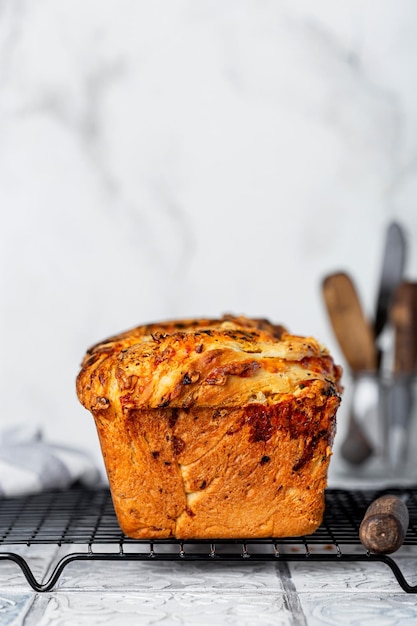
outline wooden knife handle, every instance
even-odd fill
[[[351,277],[346,272],[336,272],[325,277],[322,282],[322,290],[327,310],[333,330],[349,366],[353,372],[364,371],[376,371],[376,351],[372,329],[364,315],[356,288]]]
[[[417,283],[403,281],[398,287],[394,295],[390,313],[390,320],[394,327],[395,331],[395,355],[394,368],[396,373],[403,374],[413,374],[417,366]]]
[[[404,540],[407,530],[409,522],[409,513],[406,504],[399,497],[389,494],[380,497],[373,502],[368,508],[360,526],[359,535],[361,542],[365,548],[371,552],[379,554],[389,554],[394,552],[400,548]]]

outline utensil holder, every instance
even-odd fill
[[[367,482],[372,481],[394,484],[398,486],[415,484],[417,480],[417,376],[406,374],[380,375],[374,372],[365,371],[351,374],[346,386],[345,394],[347,406],[343,416],[346,432],[341,434],[343,441],[338,451],[340,458],[340,473]],[[363,456],[358,452],[361,446],[365,448]]]

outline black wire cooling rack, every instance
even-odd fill
[[[168,539],[151,541],[130,539],[122,533],[116,519],[109,490],[105,488],[93,490],[80,486],[76,486],[67,491],[52,491],[36,495],[0,500],[0,560],[8,559],[15,562],[20,567],[30,586],[37,591],[49,591],[54,587],[66,565],[75,560],[96,560],[117,561],[123,560],[239,561],[248,563],[256,561],[301,561],[313,563],[319,561],[333,562],[350,561],[384,562],[390,567],[403,590],[409,593],[417,593],[417,587],[408,583],[396,561],[389,556],[371,554],[361,547],[358,534],[361,521],[368,506],[383,491],[353,491],[330,489],[326,491],[326,509],[322,525],[314,534],[303,537],[273,539],[181,541]],[[27,559],[17,552],[7,551],[6,547],[20,544],[31,546],[37,544],[73,545],[75,549],[57,560],[48,580],[40,582],[35,578]],[[417,487],[403,490],[390,489],[389,493],[405,496],[410,515],[410,521],[404,544],[417,546]]]

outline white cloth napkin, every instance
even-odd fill
[[[38,427],[24,424],[0,432],[0,498],[27,495],[53,489],[64,489],[79,481],[88,486],[97,485],[100,481],[99,471],[87,454],[79,450],[45,442],[41,431]]]

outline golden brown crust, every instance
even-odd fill
[[[325,349],[314,339],[289,335],[284,328],[262,320],[226,316],[219,320],[189,320],[141,326],[96,345],[88,351],[77,379],[77,390],[80,400],[95,418],[116,511],[121,527],[127,535],[139,538],[175,537],[182,538],[215,538],[279,536],[303,534],[315,531],[322,518],[327,471],[335,427],[335,416],[340,400],[340,370]]]
[[[89,410],[100,409],[107,403],[125,409],[207,406],[243,406],[251,402],[264,401],[291,390],[302,380],[316,378],[338,381],[339,375],[328,352],[314,339],[290,335],[280,326],[274,326],[263,320],[257,325],[258,321],[228,316],[220,320],[190,320],[146,325],[116,336],[91,348],[84,359],[77,381],[77,390],[81,402]]]

